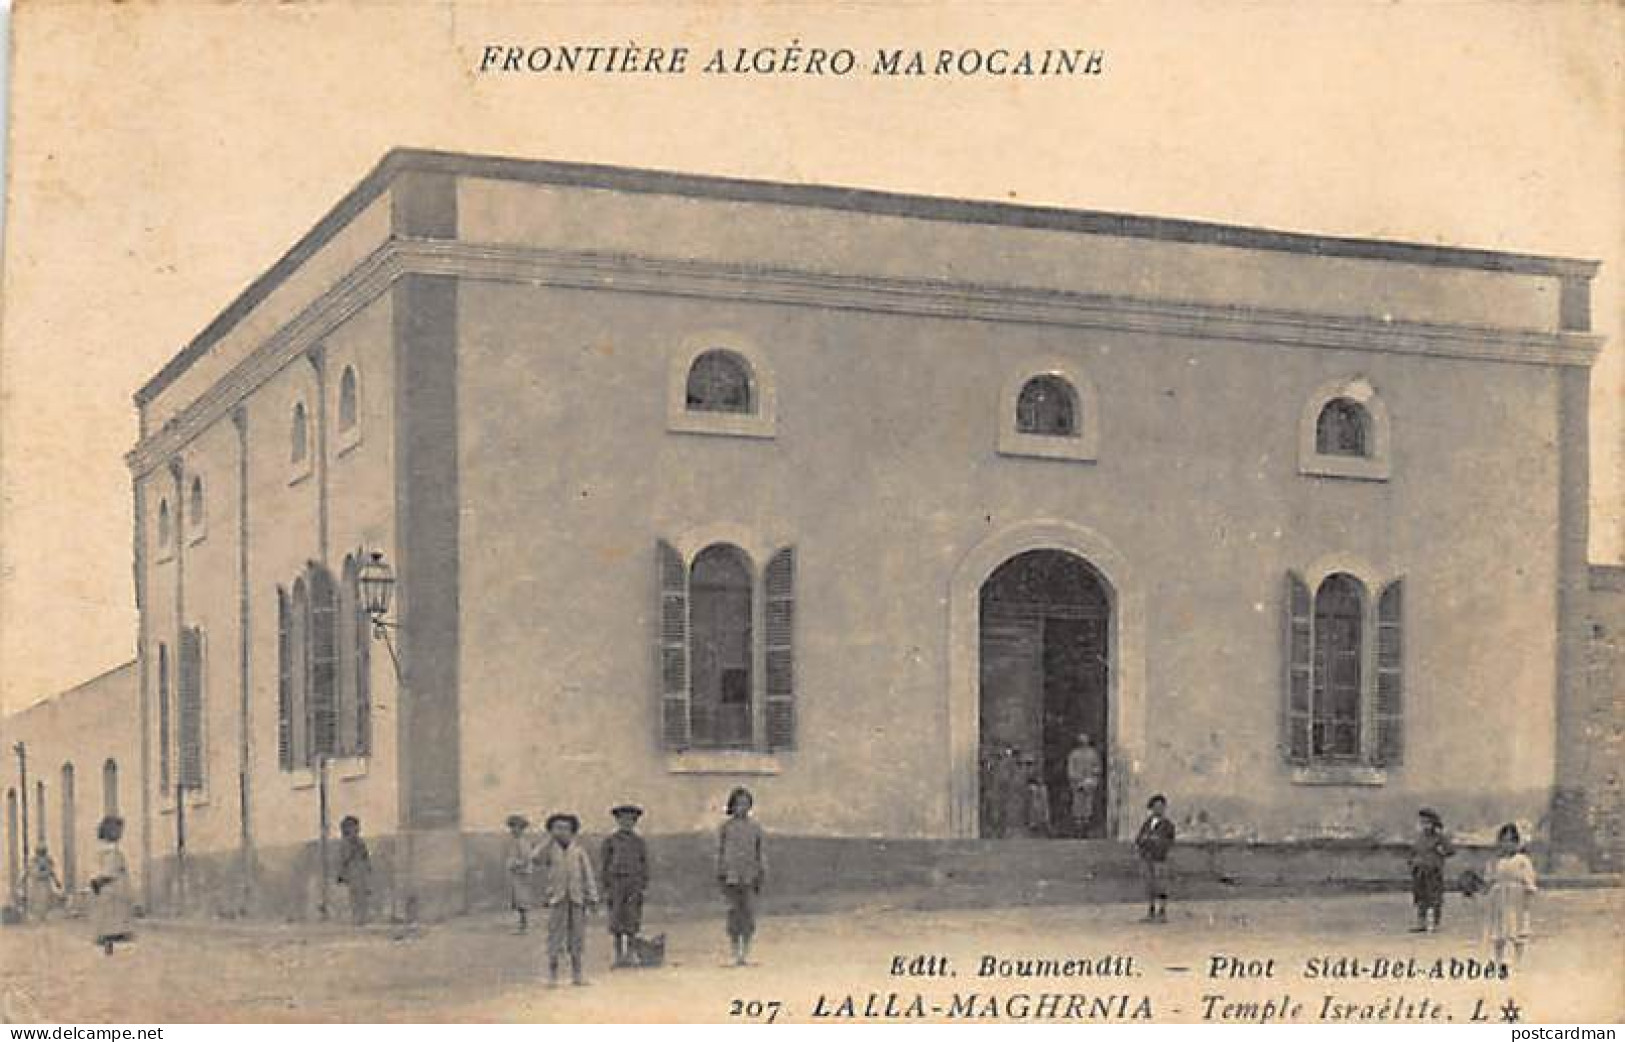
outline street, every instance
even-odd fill
[[[660,969],[611,971],[602,919],[595,916],[588,938],[590,986],[549,989],[542,984],[544,930],[518,937],[505,917],[478,916],[407,932],[376,926],[358,932],[336,925],[147,922],[134,944],[107,958],[89,942],[84,922],[67,920],[0,930],[5,1019],[53,1022],[330,1021],[681,1021],[1055,1020],[1466,1022],[1474,1019],[1560,1022],[1617,1021],[1625,1002],[1620,890],[1544,892],[1537,901],[1534,939],[1523,965],[1504,981],[1485,969],[1476,907],[1452,894],[1441,934],[1410,935],[1410,901],[1402,894],[1239,899],[1175,905],[1165,926],[1140,924],[1137,905],[1088,905],[921,912],[888,909],[882,896],[863,909],[820,915],[764,916],[753,967],[724,967],[721,916],[669,918],[653,908],[645,932],[668,934],[668,964]]]

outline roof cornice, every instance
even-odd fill
[[[1600,265],[1594,260],[1397,241],[1321,235],[1201,221],[921,195],[822,185],[811,185],[654,170],[417,149],[397,149],[390,152],[274,264],[252,282],[133,396],[143,406],[164,390],[406,171],[606,190],[813,208],[967,224],[982,224],[1139,239],[1520,274],[1589,279]]]

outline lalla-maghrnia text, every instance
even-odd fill
[[[856,993],[818,994],[810,1015],[813,1020],[908,1020],[936,1018],[954,1020],[1150,1021],[1155,1017],[1153,1004],[1148,996],[1123,994],[1039,993],[987,994],[976,992],[955,993],[941,999],[914,992],[872,992]]]

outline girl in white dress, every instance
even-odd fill
[[[97,835],[102,844],[98,852],[96,873],[90,881],[94,897],[91,919],[96,943],[102,947],[105,954],[112,955],[116,943],[133,941],[132,907],[128,866],[119,845],[125,823],[119,816],[107,816],[100,822]]]
[[[1493,947],[1496,961],[1503,961],[1508,943],[1512,943],[1515,959],[1521,960],[1529,936],[1530,906],[1532,896],[1537,890],[1536,872],[1531,860],[1522,847],[1521,836],[1516,824],[1507,823],[1500,828],[1497,835],[1498,852],[1486,871],[1487,900],[1485,930],[1487,939]]]

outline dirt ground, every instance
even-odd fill
[[[135,943],[107,958],[89,942],[84,922],[67,920],[0,930],[0,992],[7,1021],[161,1023],[207,1021],[568,1021],[824,1022],[898,1020],[1119,1022],[1140,1020],[1251,1023],[1267,1020],[1425,1023],[1474,1021],[1616,1022],[1625,1011],[1625,945],[1622,941],[1622,890],[1543,892],[1536,907],[1535,935],[1525,959],[1506,979],[1484,972],[1488,954],[1473,905],[1453,894],[1442,932],[1413,936],[1407,897],[1393,894],[1213,901],[1174,906],[1167,925],[1141,924],[1137,906],[1101,905],[920,912],[873,906],[831,915],[764,916],[752,967],[726,967],[721,907],[713,918],[650,916],[646,932],[668,934],[669,963],[661,969],[612,971],[601,917],[588,932],[589,986],[547,989],[542,980],[544,933],[516,935],[506,917],[472,917],[407,933],[381,926],[358,931],[332,925],[146,922]]]

